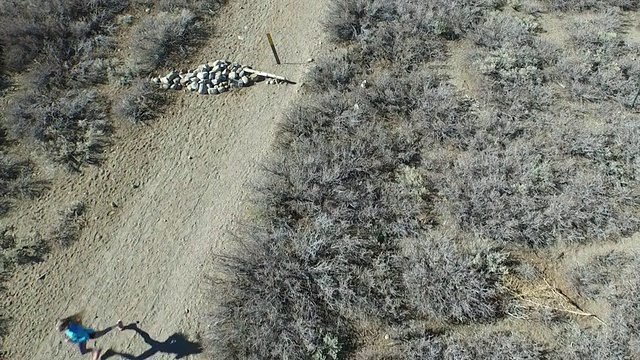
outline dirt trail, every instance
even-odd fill
[[[207,331],[202,312],[206,310],[206,286],[202,281],[214,253],[223,251],[228,244],[228,231],[236,221],[244,218],[249,185],[259,176],[259,164],[270,149],[275,129],[284,109],[291,105],[300,89],[300,85],[269,85],[262,84],[217,96],[200,96],[190,93],[175,93],[178,102],[148,128],[119,130],[113,151],[104,166],[87,170],[83,176],[55,182],[48,195],[26,211],[33,222],[73,194],[82,193],[90,209],[82,239],[65,251],[56,250],[42,263],[20,270],[8,285],[8,313],[15,317],[2,345],[10,359],[53,359],[80,358],[75,348],[61,342],[62,336],[54,330],[55,319],[62,315],[83,310],[86,325],[99,329],[121,318],[126,322],[134,321],[154,339],[163,343],[171,334],[184,333],[191,341]],[[231,1],[218,17],[220,21],[215,36],[196,54],[192,54],[193,66],[220,58],[252,65],[259,69],[280,74],[295,80],[301,79],[308,65],[306,59],[319,56],[323,49],[323,31],[320,23],[328,1],[298,0]],[[138,356],[150,347],[131,331],[110,333],[98,340],[97,345]],[[265,32],[271,32],[278,46],[281,60],[292,64],[275,65],[265,38]],[[174,354],[159,352],[152,359],[174,358]],[[176,350],[173,345],[163,350]]]

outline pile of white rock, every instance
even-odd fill
[[[216,60],[215,62],[199,66],[197,69],[192,69],[182,73],[173,71],[163,77],[157,77],[151,80],[156,84],[167,90],[189,90],[203,95],[224,93],[234,87],[246,87],[266,79],[270,75],[236,63],[232,63],[225,60]],[[268,79],[267,83],[276,83],[287,79],[281,78],[281,80],[275,79]]]

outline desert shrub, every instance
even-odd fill
[[[411,320],[385,330],[384,340],[380,339],[375,343],[367,344],[360,348],[355,353],[353,357],[358,360],[375,359],[381,360],[404,359],[416,360],[421,359],[428,359],[432,360],[441,359],[445,344],[441,340],[442,333],[425,328],[423,324],[418,321]]]
[[[478,233],[497,240],[535,245],[548,245],[560,238],[568,242],[582,242],[592,239],[606,239],[631,233],[638,225],[638,221],[632,210],[635,196],[632,188],[611,182],[610,173],[585,162],[569,152],[561,155],[556,152],[569,144],[575,144],[575,137],[586,138],[588,130],[571,128],[566,132],[574,138],[547,138],[535,127],[524,127],[508,122],[489,122],[487,127],[476,132],[476,143],[465,154],[451,155],[452,164],[443,163],[438,158],[432,165],[439,168],[438,161],[444,166],[442,175],[436,186],[447,200],[444,206],[464,229]],[[633,166],[634,161],[627,158],[625,166]],[[636,148],[629,144],[631,153]]]
[[[622,37],[622,16],[619,10],[609,8],[593,14],[588,18],[575,21],[569,30],[573,44],[580,55],[578,59],[564,59],[559,65],[559,72],[571,86],[572,94],[576,99],[602,102],[612,100],[626,104],[631,104],[640,83],[640,66],[636,60],[640,53],[640,49],[637,45],[626,43]]]
[[[464,323],[490,320],[499,316],[501,305],[501,296],[498,286],[499,279],[506,271],[503,255],[495,251],[476,252],[464,251],[458,247],[450,236],[439,233],[429,235],[423,239],[412,239],[403,244],[403,255],[407,258],[406,267],[403,273],[403,280],[407,291],[409,303],[418,316],[442,323]]]
[[[148,80],[139,79],[134,81],[132,85],[121,93],[114,101],[113,110],[116,115],[135,123],[141,121],[145,121],[150,119],[160,112],[164,99],[158,88],[153,86]]]
[[[502,6],[491,1],[480,3],[468,1],[449,1],[433,0],[417,3],[409,1],[388,2],[375,0],[341,0],[333,2],[326,21],[326,27],[331,37],[338,42],[354,42],[362,56],[365,63],[382,62],[392,63],[403,70],[412,70],[421,62],[442,57],[445,52],[445,47],[441,40],[459,38],[479,21],[482,10]]]
[[[218,10],[223,4],[225,0],[152,0],[132,0],[133,4],[141,7],[150,8],[162,12],[170,12],[183,9],[188,9],[195,12],[203,11],[214,12]]]
[[[313,91],[318,92],[328,91],[334,89],[341,91],[346,90],[351,85],[359,79],[358,75],[362,73],[355,65],[353,57],[346,54],[334,54],[334,55],[321,58],[316,62],[314,67],[309,72],[306,76],[307,82],[304,83]]]
[[[501,13],[489,13],[472,37],[475,42],[482,47],[475,56],[474,62],[479,72],[487,76],[489,81],[484,82],[483,91],[486,97],[485,101],[494,103],[512,114],[528,114],[534,110],[545,110],[552,102],[552,97],[549,91],[543,86],[551,76],[549,68],[557,62],[557,51],[548,43],[539,39],[535,35],[538,30],[538,25],[533,18],[524,19]]]
[[[554,9],[565,11],[581,11],[590,9],[594,9],[611,6],[619,7],[625,10],[634,10],[640,8],[640,3],[636,0],[607,0],[603,1],[599,0],[546,0]]]
[[[159,65],[164,65],[172,49],[183,49],[189,39],[199,30],[196,21],[196,17],[194,13],[188,10],[184,9],[179,12],[161,12],[144,18],[133,27],[131,36],[132,50],[131,68],[135,71],[143,74],[151,72]]]
[[[632,260],[628,255],[618,252],[612,251],[605,254],[596,256],[586,263],[577,265],[572,271],[573,275],[571,280],[579,295],[591,299],[608,295],[602,293],[619,274],[625,264],[629,264]]]
[[[534,38],[531,36],[540,30],[539,25],[533,16],[525,16],[519,17],[502,12],[490,12],[482,17],[482,20],[468,37],[478,45],[492,49],[500,49],[505,43],[520,44],[530,43]]]
[[[577,325],[568,328],[561,342],[561,349],[559,358],[568,359],[628,359],[640,357],[640,344],[637,334],[640,329],[640,293],[637,273],[640,269],[640,263],[637,251],[615,251],[608,253],[595,255],[582,266],[575,267],[572,271],[577,289],[586,295],[597,297],[601,301],[605,301],[609,308],[609,317],[604,319],[608,326],[593,328],[587,328]]]
[[[88,90],[70,90],[47,96],[35,93],[29,93],[21,94],[10,109],[7,118],[9,129],[16,137],[25,137],[44,147],[52,157],[54,161],[67,165],[72,169],[77,170],[84,164],[96,164],[101,160],[102,150],[107,140],[106,136],[110,129],[107,119],[107,110],[103,100],[96,92]]]
[[[12,233],[12,229],[4,227],[0,229],[0,279],[2,279],[17,265],[40,261],[46,249],[46,245],[38,235],[19,239]]]
[[[12,155],[4,154],[0,154],[0,196],[7,198],[17,197],[26,198],[35,198],[42,194],[46,187],[46,182],[40,180],[36,180],[33,175],[33,164],[26,160]]]
[[[58,59],[60,63],[71,61],[83,52],[82,47],[78,47],[82,42],[107,31],[111,20],[128,5],[128,1],[122,0],[61,1],[24,0],[17,2],[5,2],[0,5],[0,16],[11,21],[4,21],[0,26],[0,43],[4,44],[3,60],[10,71],[19,71],[25,69],[33,60],[44,55],[50,59]]]
[[[47,241],[54,245],[63,246],[68,246],[78,239],[84,226],[84,217],[86,209],[83,202],[78,201],[70,204],[60,212],[60,219],[58,223],[51,231],[48,235]]]
[[[536,343],[528,337],[522,334],[513,333],[508,331],[485,331],[481,330],[470,333],[450,336],[447,340],[447,346],[441,359],[451,360],[493,359],[491,360],[510,359],[527,360],[534,359],[545,359],[549,351],[544,345]]]
[[[342,343],[350,336],[347,325],[336,309],[329,306],[322,299],[324,282],[331,280],[332,264],[326,261],[323,252],[332,250],[315,234],[299,234],[287,229],[273,230],[269,232],[256,230],[248,237],[241,255],[228,258],[224,260],[225,279],[218,282],[215,297],[219,305],[214,313],[214,328],[212,333],[213,349],[223,358],[245,359],[308,358],[324,348],[324,337],[328,334],[334,334]],[[331,296],[332,288],[324,289],[330,292],[324,296]]]

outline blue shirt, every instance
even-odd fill
[[[86,329],[82,326],[76,323],[70,322],[68,328],[65,332],[66,336],[69,338],[72,343],[80,343],[87,342],[90,338],[90,333],[92,333],[91,329]]]

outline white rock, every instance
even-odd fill
[[[208,94],[218,94],[219,92],[217,87],[213,87],[208,89]]]
[[[196,82],[192,82],[188,87],[189,90],[192,91],[196,91],[198,88],[199,84]]]
[[[170,80],[166,77],[162,77],[161,79],[160,77],[160,82],[165,85],[170,83],[172,81]]]
[[[237,79],[238,76],[236,72],[235,71],[231,71],[229,74],[229,79],[235,79],[233,80]]]
[[[314,61],[314,59],[312,58],[310,58],[306,60],[308,61],[306,62],[310,63]]]
[[[245,85],[250,85],[250,81],[252,81],[246,76],[242,76],[241,79],[241,83],[243,83]]]
[[[208,93],[207,90],[207,88],[205,84],[200,84],[198,88],[198,92],[199,94],[203,94],[203,95]]]
[[[208,72],[198,72],[197,77],[197,78],[201,80],[207,78],[208,78],[209,74]]]
[[[160,78],[156,77],[153,77],[151,81],[157,85],[160,85],[161,83]]]

